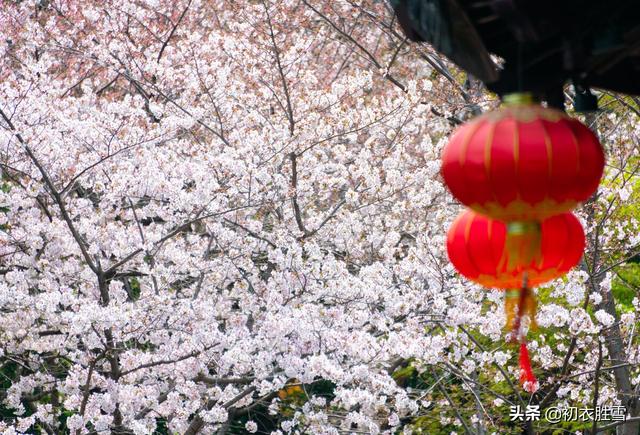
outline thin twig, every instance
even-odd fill
[[[297,194],[297,185],[298,181],[297,174],[298,176],[297,167],[297,154],[293,152],[289,154],[292,168],[291,184],[293,191],[292,200],[291,198],[294,211],[294,215],[298,228],[303,234],[305,237],[308,233],[303,221],[298,201]]]
[[[198,412],[194,417],[184,433],[184,435],[195,435],[201,430],[204,425],[205,424]],[[229,401],[223,405],[224,408],[229,409],[236,403],[248,395],[253,393],[257,388],[256,386],[250,386],[241,392]],[[205,405],[204,409],[208,410],[212,408],[216,402],[212,400]]]
[[[445,397],[449,403],[453,411],[457,418],[464,428],[467,434],[473,434],[467,423],[458,410],[458,408],[441,383],[438,383],[437,386],[440,391]],[[435,373],[432,372],[433,377],[436,378]]]
[[[307,0],[303,0],[303,3],[319,16],[326,22],[342,36],[353,44],[360,49],[379,70],[381,70],[382,66],[374,56],[363,46],[350,35],[342,30],[332,21],[318,10],[311,5]],[[396,78],[389,74],[385,74],[384,77],[404,92],[408,92],[406,86],[399,82]]]
[[[516,388],[511,379],[511,378],[501,365],[494,361],[493,360],[493,364],[501,373],[506,382],[510,385],[511,389],[513,390],[522,406],[525,407],[526,405],[521,396],[518,389]],[[469,338],[482,352],[486,352],[485,348],[477,341],[475,337],[471,334],[460,324],[459,327]]]
[[[281,79],[285,97],[287,112],[287,116],[289,123],[289,129],[291,137],[294,133],[295,123],[289,89],[280,58],[280,53],[276,42],[271,20],[266,2],[263,1],[263,4],[267,18],[267,25],[268,23],[270,37],[273,45],[273,49],[277,67],[279,75]]]
[[[205,347],[204,349],[191,352],[191,353],[184,355],[174,359],[165,359],[154,361],[140,365],[131,369],[121,372],[119,376],[125,376],[134,372],[147,368],[155,367],[161,365],[173,364],[187,359],[195,357],[217,345],[216,344]]]
[[[164,52],[170,40],[174,34],[177,28],[181,22],[190,6],[192,0],[189,0],[186,7],[185,8],[181,14],[175,25],[173,27],[170,33],[167,38],[164,42],[158,55],[157,62],[158,63],[159,63]]]

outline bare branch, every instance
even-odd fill
[[[236,207],[220,212],[213,213],[202,216],[198,216],[176,227],[171,231],[155,243],[154,246],[156,248],[160,246],[168,240],[177,235],[185,231],[193,224],[212,217],[221,216],[228,213],[246,208],[259,206],[262,204],[255,204],[248,206],[242,206]],[[114,275],[119,267],[127,263],[144,251],[142,248],[138,248],[127,255],[122,259],[111,266],[109,269],[104,272],[105,276],[110,277]]]
[[[603,432],[608,430],[613,429],[619,426],[624,425],[629,423],[638,422],[640,421],[640,417],[629,417],[631,418],[627,418],[623,421],[620,421],[609,424],[601,427],[597,429],[597,432]]]
[[[294,213],[295,219],[299,230],[303,233],[304,238],[308,233],[303,221],[298,201],[297,194],[297,184],[298,180],[297,175],[297,154],[293,152],[289,154],[291,162],[292,170],[291,183],[293,191],[292,202]]]
[[[267,239],[259,235],[242,225],[236,222],[230,220],[226,218],[222,219],[227,223],[243,230],[252,237],[262,241],[268,244],[270,247],[275,248],[277,247],[274,243]]]
[[[174,34],[177,28],[181,22],[185,15],[191,4],[192,0],[189,0],[186,7],[185,8],[178,19],[175,25],[174,25],[167,38],[164,42],[158,55],[157,59],[157,63],[159,63],[164,52],[170,40]]]
[[[599,384],[600,369],[602,365],[603,359],[603,355],[602,342],[598,338],[598,359],[596,365],[595,371],[594,388],[594,394],[592,407],[595,409],[598,407],[598,402],[600,391],[599,392],[600,382]],[[594,418],[592,426],[592,434],[595,435],[597,432],[597,420],[598,419]]]
[[[337,204],[325,218],[318,226],[318,227],[302,236],[302,239],[310,237],[317,233],[328,221],[334,217],[339,210],[345,203],[346,201],[343,199]]]
[[[86,409],[86,405],[88,401],[90,394],[90,386],[92,377],[95,367],[100,360],[104,357],[104,352],[102,352],[90,363],[88,372],[87,377],[85,383],[83,387],[83,397],[81,403],[79,412],[81,416],[85,416],[84,415]],[[76,434],[80,433],[76,430]]]
[[[239,378],[227,377],[216,378],[208,376],[201,373],[196,376],[193,380],[196,382],[200,382],[208,385],[215,386],[224,386],[234,384],[241,385],[245,385],[249,384],[256,379],[252,377],[237,377]]]
[[[458,408],[441,383],[437,383],[437,387],[444,396],[445,396],[458,420],[462,425],[464,427],[465,433],[469,435],[473,433],[467,423],[463,416],[462,416],[458,410]],[[436,378],[436,374],[432,372],[433,377]]]
[[[526,406],[526,405],[521,396],[519,391],[512,382],[511,378],[501,365],[494,361],[492,364],[499,370],[503,377],[510,386],[512,390],[513,390],[522,406]],[[459,327],[479,349],[484,352],[486,351],[484,347],[479,343],[475,337],[466,330],[463,326],[459,325]]]
[[[121,372],[119,376],[125,376],[140,370],[147,368],[155,367],[161,365],[172,364],[191,358],[195,357],[208,350],[216,346],[217,342],[216,344],[208,346],[201,350],[194,351],[190,353],[174,359],[163,359],[146,363],[131,369]]]
[[[332,21],[318,10],[311,5],[307,0],[303,0],[303,3],[319,16],[326,22],[335,30],[342,36],[360,49],[379,70],[381,70],[382,66],[376,58],[363,46],[350,35],[342,30]],[[407,92],[406,86],[401,83],[395,78],[389,74],[386,74],[384,77],[404,92]]]
[[[67,225],[80,249],[85,261],[94,273],[101,274],[91,258],[88,253],[87,247],[86,243],[75,227],[66,209],[63,199],[46,171],[22,137],[16,130],[14,125],[4,112],[0,109],[0,114],[16,137],[23,146],[27,154],[39,171],[52,196],[59,208],[64,221]]]
[[[184,433],[184,435],[195,435],[201,430],[204,425],[204,422],[198,413],[193,419]],[[258,388],[255,386],[250,386],[241,392],[229,401],[223,405],[224,408],[229,409],[236,403],[248,395],[253,393]],[[214,401],[209,401],[204,408],[208,410],[212,408],[216,402]]]
[[[287,110],[287,115],[289,122],[289,128],[290,134],[292,137],[294,133],[295,123],[292,105],[288,86],[284,71],[281,63],[279,50],[277,45],[267,4],[263,0],[263,5],[266,13],[270,36],[273,46],[274,55],[279,75],[281,79],[284,92]]]

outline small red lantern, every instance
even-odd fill
[[[539,222],[504,222],[481,215],[470,210],[466,210],[456,218],[449,230],[447,238],[447,251],[451,262],[460,273],[470,280],[485,286],[507,290],[505,300],[506,326],[513,328],[511,340],[518,338],[522,316],[528,315],[532,327],[536,327],[535,320],[536,302],[530,288],[561,276],[577,265],[581,258],[585,245],[585,237],[581,224],[573,214],[565,213],[553,216]],[[533,373],[525,339],[521,337],[520,352],[521,382],[526,391],[535,392],[539,386]]]
[[[485,114],[463,125],[456,131],[443,151],[442,164],[442,175],[453,195],[464,204],[478,212],[494,218],[506,221],[534,221],[571,210],[590,197],[597,188],[604,169],[604,154],[597,137],[583,124],[560,111],[534,104],[527,94],[516,94],[499,109]]]
[[[478,214],[469,209],[458,216],[449,229],[447,240],[447,249],[450,260],[459,272],[467,278],[486,287],[504,289],[517,289],[523,286],[524,274],[527,273],[527,283],[530,288],[564,275],[580,261],[585,245],[585,237],[581,224],[573,214],[565,213],[542,220],[539,229],[532,227],[538,224],[532,222],[525,224],[518,222],[510,224]],[[507,235],[509,229],[512,234],[519,233],[519,237],[510,237],[516,242],[510,245]],[[508,226],[519,225],[515,230]],[[536,241],[537,233],[541,239]]]

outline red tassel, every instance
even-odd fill
[[[520,345],[520,353],[519,357],[520,369],[520,381],[522,385],[524,390],[530,393],[534,393],[538,388],[539,386],[531,367],[531,364],[527,347],[526,342],[522,341]]]

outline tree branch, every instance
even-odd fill
[[[204,425],[204,422],[198,412],[189,425],[183,435],[195,435],[201,430]],[[258,388],[254,386],[250,386],[241,392],[229,401],[222,406],[226,409],[229,409],[236,403],[248,395],[252,393]],[[216,401],[210,401],[203,407],[207,410],[210,410],[215,405]]]
[[[467,423],[458,410],[458,408],[449,395],[446,390],[442,385],[443,384],[438,382],[437,387],[440,391],[445,397],[449,403],[453,411],[457,418],[464,428],[466,434],[471,435],[473,433]],[[436,378],[435,373],[432,372],[433,377]]]
[[[307,0],[303,0],[303,3],[319,16],[326,22],[342,36],[360,49],[379,70],[381,70],[382,66],[374,56],[363,46],[358,42],[350,35],[342,30],[334,23],[327,17],[318,10],[311,5]],[[407,92],[406,86],[401,83],[394,77],[387,73],[384,77],[404,92]]]
[[[601,427],[597,429],[597,432],[603,432],[628,423],[638,422],[640,421],[640,417],[631,417],[621,421],[620,421],[610,424]]]
[[[599,389],[600,385],[599,383],[600,369],[602,365],[603,360],[602,343],[598,336],[598,359],[596,365],[595,371],[594,388],[594,394],[592,408],[596,409],[598,405],[598,401],[600,392]],[[597,419],[594,418],[592,426],[592,434],[595,435],[597,432]]]
[[[167,38],[164,42],[158,55],[157,59],[157,63],[159,63],[164,52],[164,51],[175,32],[177,28],[181,22],[190,6],[192,0],[189,0],[186,7],[185,8],[181,14],[175,25],[174,25]]]
[[[295,152],[289,153],[289,156],[291,161],[292,169],[291,184],[293,189],[292,204],[293,206],[295,219],[299,230],[303,233],[303,237],[306,237],[308,233],[303,221],[300,208],[298,203],[297,192],[297,156]]]
[[[7,124],[10,129],[18,140],[23,146],[27,154],[39,171],[52,196],[59,208],[63,219],[71,232],[73,237],[78,245],[85,260],[88,265],[94,273],[99,274],[99,270],[89,255],[87,249],[86,243],[76,229],[66,209],[64,202],[59,194],[47,172],[44,168],[21,136],[16,130],[14,125],[4,112],[0,109],[0,114]]]
[[[513,383],[509,375],[504,369],[504,368],[494,361],[492,363],[500,372],[505,380],[510,386],[512,390],[513,390],[522,406],[526,406],[526,405],[521,396],[518,390]],[[486,352],[485,348],[477,341],[475,337],[471,334],[461,325],[458,326],[481,351]]]
[[[268,24],[270,37],[272,42],[277,68],[281,79],[284,92],[287,110],[287,115],[289,123],[289,128],[290,134],[292,137],[294,133],[295,123],[292,105],[288,86],[280,58],[280,53],[276,42],[271,19],[269,13],[267,4],[263,0],[263,6],[264,6]]]
[[[194,351],[188,354],[182,356],[175,359],[164,359],[143,364],[134,368],[121,372],[119,376],[125,376],[134,372],[147,368],[155,367],[161,365],[172,364],[191,358],[195,357],[217,345],[217,342],[216,344],[208,346],[201,350]]]

